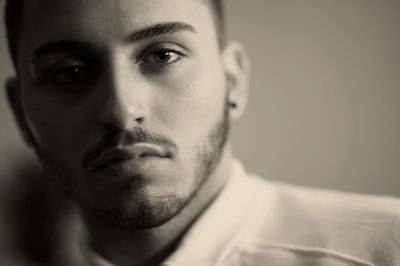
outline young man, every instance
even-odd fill
[[[247,176],[240,164],[233,156],[228,138],[229,123],[240,116],[245,108],[247,93],[248,64],[246,54],[240,44],[225,41],[221,3],[216,0],[99,0],[93,1],[71,0],[10,1],[7,6],[6,19],[10,49],[15,64],[17,76],[8,80],[7,89],[16,119],[28,144],[35,149],[47,172],[57,186],[79,204],[89,235],[87,249],[82,248],[80,264],[87,265],[395,265],[400,262],[399,205],[397,200],[338,194],[268,183],[254,176]]]

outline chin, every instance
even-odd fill
[[[89,209],[85,208],[92,216],[106,225],[116,229],[127,231],[133,231],[151,229],[165,224],[179,214],[189,201],[189,198],[183,198],[175,194],[155,195],[150,195],[146,190],[146,188],[142,188],[134,192],[126,193],[111,204],[103,207],[97,207]]]

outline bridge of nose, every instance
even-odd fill
[[[100,109],[100,122],[105,123],[112,124],[120,128],[130,127],[134,124],[143,124],[149,115],[149,109],[151,105],[152,86],[140,71],[137,64],[130,57],[126,51],[119,51],[113,54],[107,64],[106,70],[101,79],[101,88],[104,93],[103,105]]]

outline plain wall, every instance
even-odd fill
[[[247,48],[252,62],[251,93],[247,112],[243,118],[235,123],[232,130],[235,153],[244,163],[248,171],[256,173],[270,179],[306,185],[377,194],[400,195],[400,1],[393,0],[226,0],[229,34],[230,38],[241,41]],[[12,169],[17,168],[21,158],[34,158],[31,152],[23,145],[13,121],[2,90],[0,94],[0,167],[1,185],[12,179]],[[4,83],[5,77],[13,73],[5,45],[4,28],[0,29],[0,82]]]

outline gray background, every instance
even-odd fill
[[[233,140],[236,154],[244,163],[248,171],[257,173],[267,178],[297,184],[368,193],[400,196],[400,0],[226,0],[230,38],[240,40],[247,47],[252,62],[251,93],[247,114],[233,126]],[[0,92],[0,187],[6,191],[7,184],[13,181],[13,173],[24,160],[34,160],[33,154],[23,145],[5,100],[4,90]],[[0,30],[0,83],[13,72],[5,44],[3,24]]]

